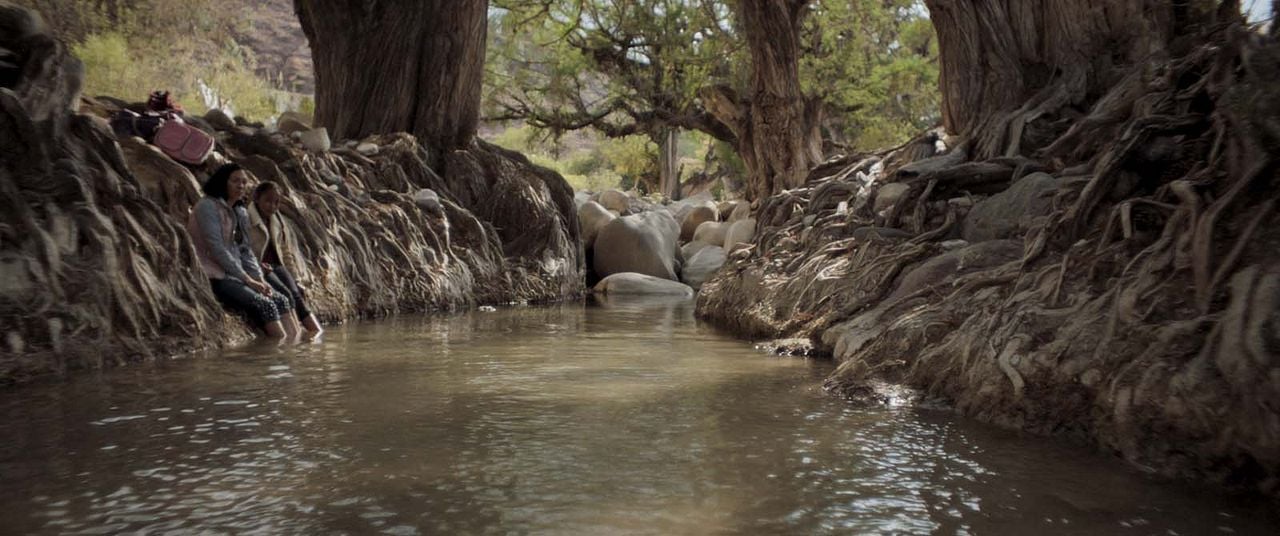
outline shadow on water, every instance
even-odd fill
[[[316,344],[247,348],[214,356],[122,369],[70,382],[0,393],[0,526],[16,533],[195,531],[291,533],[692,533],[1275,534],[1278,524],[1272,508],[1144,477],[1105,457],[957,419],[948,413],[905,409],[858,409],[825,395],[819,387],[829,362],[767,356],[694,320],[692,300],[614,298],[577,303],[430,317],[410,317],[333,328]]]

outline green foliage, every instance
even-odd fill
[[[848,140],[855,150],[875,150],[898,144],[939,122],[937,43],[927,12],[918,0],[814,0],[813,11],[805,20],[806,32],[811,38],[801,62],[802,84],[807,93],[819,96],[827,106],[831,138]]]
[[[638,179],[656,177],[657,173],[658,147],[644,136],[628,136],[621,138],[607,140],[599,145],[599,150],[605,161],[609,162],[613,170],[625,178]]]
[[[91,96],[107,95],[131,101],[143,101],[152,90],[169,90],[190,112],[201,113],[207,109],[205,96],[201,95],[201,82],[211,89],[210,99],[216,105],[231,107],[236,114],[261,120],[276,113],[275,90],[270,83],[255,74],[252,53],[228,37],[230,29],[244,22],[237,19],[237,10],[228,9],[225,2],[217,0],[143,0],[121,1],[85,0],[19,0],[20,4],[38,10],[59,36],[70,42],[72,51],[85,65],[84,93]]]
[[[491,11],[485,98],[487,116],[496,118],[521,119],[555,134],[591,126],[612,137],[636,134],[656,136],[668,125],[691,129],[701,111],[697,93],[712,80],[729,80],[747,74],[732,67],[746,60],[742,45],[729,31],[731,13],[724,2],[708,0],[590,0],[495,0]],[[660,109],[665,117],[655,122],[649,113]]]
[[[554,137],[574,128],[593,127],[608,135],[653,134],[666,127],[707,130],[699,92],[710,86],[728,86],[745,95],[750,60],[728,0],[494,0],[490,20],[491,32],[485,94],[485,113],[490,117],[524,120]],[[826,111],[824,129],[828,139],[861,151],[898,144],[939,121],[937,44],[928,14],[920,0],[811,0],[802,27],[801,83],[806,94],[819,97]]]
[[[491,138],[491,142],[506,148],[524,153],[533,163],[557,171],[577,190],[599,191],[604,189],[623,187],[629,189],[640,183],[646,191],[656,176],[657,147],[644,136],[631,136],[615,139],[605,139],[595,135],[579,135],[572,144],[562,143],[544,136],[545,132],[530,126],[525,125],[506,129]]]

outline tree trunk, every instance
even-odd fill
[[[710,113],[732,130],[747,172],[747,199],[760,199],[789,188],[801,186],[809,168],[821,158],[821,146],[817,124],[817,107],[802,94],[799,78],[800,34],[801,22],[808,8],[809,0],[740,0],[737,4],[740,25],[752,57],[750,93],[745,100],[739,100],[729,88],[711,88],[704,93],[704,104]]]
[[[666,129],[659,136],[659,146],[660,150],[659,157],[659,188],[662,196],[673,201],[681,199],[679,170],[678,166],[678,152],[679,132],[675,129]]]
[[[417,136],[422,143],[440,151],[467,146],[475,134],[478,122],[487,27],[487,0],[419,0],[412,2],[360,2],[345,0],[295,0],[295,8],[312,50],[316,79],[316,123],[328,128],[336,139],[358,138],[377,133],[408,132]]]
[[[1116,83],[1131,65],[1163,54],[1180,26],[1204,16],[1207,2],[1153,2],[1149,0],[925,0],[939,39],[943,117],[947,131],[973,139],[974,159],[1028,154],[1050,143],[1076,116],[1058,116],[1060,110],[1077,116]]]

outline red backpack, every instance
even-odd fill
[[[206,133],[179,120],[171,120],[163,123],[155,135],[153,143],[172,159],[184,163],[192,165],[202,165],[214,149],[214,139]]]

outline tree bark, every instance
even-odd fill
[[[679,200],[681,196],[680,187],[680,180],[678,166],[678,152],[679,132],[675,129],[664,129],[659,136],[659,189],[662,196],[672,201]]]
[[[487,0],[418,0],[411,2],[386,2],[343,0],[295,0],[295,7],[314,58],[316,81],[316,124],[327,127],[336,139],[358,138],[377,133],[406,132],[416,135],[423,144],[442,151],[467,146],[474,136],[478,125],[487,25]]]
[[[1210,2],[1156,2],[1149,0],[925,0],[939,39],[943,117],[947,131],[973,139],[974,159],[1029,154],[1054,138],[1063,125],[1051,125],[1060,109],[1082,114],[1090,103],[1116,84],[1129,66],[1164,53],[1181,22],[1195,20]]]
[[[739,100],[728,88],[712,88],[704,92],[704,107],[734,132],[737,148],[747,170],[747,199],[758,199],[802,185],[809,167],[821,159],[821,144],[816,122],[816,106],[801,92],[799,72],[801,22],[808,9],[809,0],[740,0],[737,4],[739,23],[751,55],[750,93],[745,100]]]

